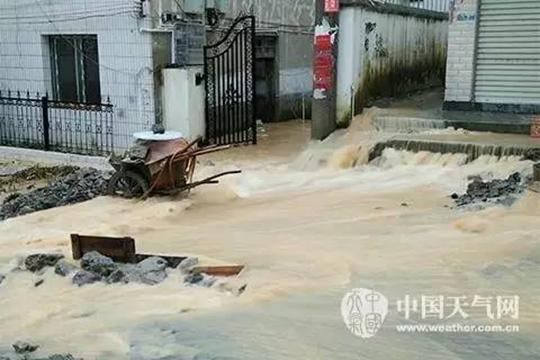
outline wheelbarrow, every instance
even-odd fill
[[[163,141],[145,141],[137,143],[139,155],[142,146],[144,156],[127,156],[121,159],[112,157],[109,161],[116,171],[109,181],[108,188],[108,195],[126,198],[146,198],[153,194],[173,195],[188,191],[202,185],[219,183],[218,179],[224,176],[241,173],[241,170],[223,172],[198,181],[193,181],[198,156],[228,149],[230,145],[199,147],[200,139],[189,142],[182,138]]]

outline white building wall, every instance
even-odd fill
[[[0,0],[0,91],[15,90],[45,93],[51,90],[47,35],[63,34],[68,35],[86,34],[97,35],[100,71],[101,95],[104,102],[109,96],[111,102],[115,107],[115,147],[124,148],[130,140],[130,134],[151,127],[154,122],[154,96],[152,48],[152,34],[140,32],[139,28],[150,27],[150,18],[142,19],[138,17],[137,1],[129,0]]]
[[[475,44],[477,13],[477,0],[461,0],[454,2],[450,15],[450,19],[448,41],[448,53],[446,79],[445,101],[467,102],[472,101],[473,95]]]
[[[426,16],[412,9],[410,14],[396,13],[390,8],[386,11],[382,12],[368,6],[347,6],[340,11],[337,92],[337,119],[339,125],[345,125],[351,120],[352,114],[359,111],[365,101],[374,95],[394,96],[414,89],[433,85],[433,81],[442,82],[446,52],[448,21],[443,17]]]

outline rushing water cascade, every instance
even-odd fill
[[[449,194],[464,192],[471,178],[502,179],[515,172],[530,173],[533,164],[512,153],[485,153],[471,158],[468,150],[449,155],[417,149],[382,149],[376,159],[369,159],[375,143],[389,139],[360,121],[349,130],[338,133],[323,143],[312,143],[300,152],[287,152],[288,143],[280,143],[277,150],[285,157],[257,156],[250,148],[236,149],[227,156],[202,166],[199,176],[241,166],[243,175],[225,179],[219,186],[197,189],[186,198],[155,198],[142,202],[101,197],[81,204],[44,211],[0,222],[0,273],[7,275],[0,288],[0,351],[21,339],[39,344],[44,354],[68,352],[85,359],[260,359],[264,360],[325,359],[341,360],[360,359],[482,359],[504,358],[533,359],[540,353],[538,310],[540,306],[540,259],[539,194],[528,192],[512,207],[495,206],[476,212],[454,209]],[[172,271],[164,282],[153,287],[138,283],[108,285],[101,282],[80,288],[48,269],[42,275],[16,270],[19,257],[36,252],[59,251],[70,257],[69,233],[135,237],[140,252],[198,256],[202,264],[246,264],[246,269],[238,279],[227,280],[224,285],[208,288],[185,286],[179,274]],[[521,299],[519,323],[521,330],[516,334],[398,334],[394,326],[405,321],[395,312],[395,302],[407,295],[484,296],[519,295]],[[371,288],[387,296],[393,308],[378,335],[369,340],[352,337],[341,318],[340,305],[344,294],[357,287]],[[228,290],[246,284],[245,292],[240,297]],[[263,142],[256,151],[269,153]]]

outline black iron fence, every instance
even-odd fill
[[[92,104],[72,102],[66,102],[50,99],[46,93],[44,97],[38,93],[34,94],[8,91],[4,92],[0,91],[0,145],[32,148],[89,155],[107,155],[113,152],[113,125],[114,111],[109,99],[103,104]]]

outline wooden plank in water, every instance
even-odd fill
[[[78,260],[82,258],[84,254],[92,251],[96,251],[105,256],[109,257],[115,261],[127,263],[136,263],[135,240],[130,237],[116,237],[96,236],[92,236],[76,234],[72,234],[71,239],[73,259]]]
[[[192,269],[192,273],[204,273],[208,275],[215,276],[227,277],[236,276],[244,269],[244,266],[238,265],[240,266],[216,266],[196,267]]]

